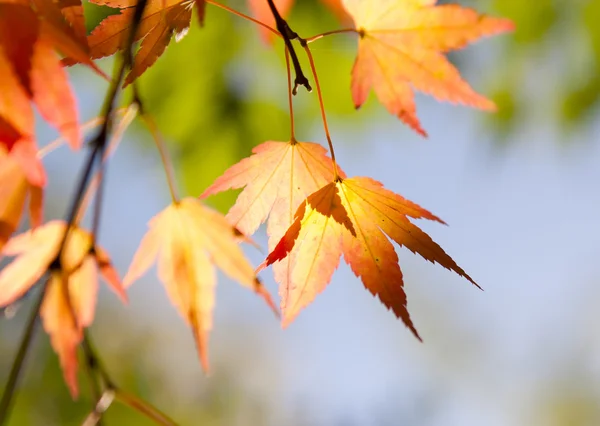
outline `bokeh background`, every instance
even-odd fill
[[[592,0],[480,0],[460,3],[516,20],[517,32],[484,41],[451,56],[476,89],[496,99],[500,111],[492,115],[418,96],[418,112],[431,137],[425,141],[387,113],[373,98],[357,113],[353,108],[348,87],[356,40],[343,34],[313,44],[339,162],[349,175],[368,175],[444,218],[451,226],[419,223],[486,290],[482,292],[451,273],[399,248],[411,314],[425,342],[421,344],[365,290],[346,265],[340,266],[327,290],[285,331],[257,297],[221,276],[218,289],[215,327],[211,337],[212,374],[207,378],[200,369],[190,331],[178,316],[152,270],[129,290],[130,304],[123,307],[109,291],[103,291],[91,334],[110,373],[120,386],[147,399],[183,425],[486,426],[596,426],[600,424],[600,335],[599,288],[600,136],[600,2]],[[215,178],[265,140],[284,140],[290,136],[282,44],[269,47],[262,43],[255,26],[209,5],[205,29],[195,25],[181,42],[173,42],[161,59],[140,80],[141,94],[167,141],[177,165],[180,187],[185,194],[198,196]],[[135,121],[110,165],[100,242],[108,249],[120,271],[124,273],[150,218],[170,202],[164,175],[150,137],[141,123]],[[82,398],[71,401],[46,335],[39,333],[30,356],[9,425],[80,425],[91,406],[85,375],[81,375]],[[46,219],[63,216],[83,157],[63,149],[49,156],[46,163],[50,176]],[[289,23],[304,37],[341,26],[340,22],[317,0],[298,1]],[[0,319],[0,383],[4,383],[30,303],[25,299],[13,318]],[[298,138],[324,143],[316,95],[301,90],[295,101]],[[87,70],[74,68],[72,74],[84,121],[97,115],[106,85]],[[116,403],[106,414],[106,425],[143,425],[153,423]],[[225,212],[237,195],[233,192],[209,200],[217,208]],[[91,29],[108,11],[89,4],[88,24]],[[265,254],[247,246],[248,257],[257,265]],[[40,142],[52,140],[56,134],[40,124]],[[268,270],[261,275],[274,295],[278,292]],[[255,241],[266,248],[266,235],[261,227]],[[230,5],[246,10],[246,3],[230,1]],[[111,69],[110,58],[101,66]]]

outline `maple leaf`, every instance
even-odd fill
[[[208,372],[208,334],[212,326],[212,313],[214,305],[216,278],[215,265],[231,278],[261,295],[272,309],[276,310],[269,294],[256,277],[253,267],[249,264],[238,244],[240,233],[221,214],[205,206],[195,198],[185,198],[176,204],[172,204],[149,221],[149,231],[143,238],[124,279],[124,283],[126,287],[143,275],[157,257],[159,278],[165,286],[168,295],[175,306],[186,321],[192,328],[202,366]]]
[[[208,188],[204,192],[200,197],[205,197],[230,189],[244,188],[226,217],[244,234],[252,235],[268,217],[267,233],[269,237],[269,250],[273,249],[293,221],[295,212],[306,197],[331,181],[334,175],[332,162],[320,144],[294,141],[288,142],[268,141],[254,148],[253,155],[232,166]],[[290,269],[289,261],[285,260],[273,266],[273,271],[277,281],[284,284],[280,288],[285,288]]]
[[[344,5],[352,18],[359,33],[358,54],[352,70],[351,90],[354,103],[357,109],[365,102],[372,87],[380,101],[387,109],[420,134],[426,135],[417,117],[413,89],[429,94],[440,100],[491,110],[496,107],[493,102],[478,94],[462,79],[458,70],[447,60],[444,53],[463,47],[479,38],[512,30],[514,26],[510,20],[495,18],[479,14],[474,10],[456,5],[435,5],[436,0],[383,0],[376,2],[365,0],[343,0]]]
[[[277,30],[274,17],[267,0],[248,0],[249,6],[253,16],[258,20]],[[342,4],[342,0],[320,0],[342,21],[347,20],[347,15]],[[280,15],[285,19],[289,15],[295,0],[274,0],[274,3]],[[270,43],[274,40],[275,34],[268,30],[262,27],[259,28],[261,36],[265,42]]]
[[[56,4],[65,20],[71,28],[75,37],[81,45],[89,49],[87,42],[87,33],[84,12],[81,0],[58,0]]]
[[[0,63],[0,79],[3,93],[0,97],[0,118],[17,132],[8,138],[4,135],[1,141],[10,151],[16,139],[22,138],[34,140],[33,117],[29,101],[33,101],[44,118],[57,128],[74,149],[81,145],[82,139],[78,123],[78,114],[74,98],[69,85],[67,75],[61,65],[53,43],[61,32],[49,30],[57,27],[50,24],[50,19],[40,20],[30,6],[16,3],[0,3]],[[39,5],[42,7],[48,3],[40,0]]]
[[[30,0],[35,7],[36,13],[40,20],[40,37],[49,41],[63,56],[71,58],[89,67],[106,80],[111,80],[91,59],[86,37],[85,20],[83,14],[83,8],[80,0]]]
[[[125,80],[124,86],[129,84],[138,77],[160,57],[169,43],[174,34],[177,41],[184,37],[189,29],[192,13],[192,7],[196,5],[201,26],[204,18],[205,0],[149,0],[140,21],[134,41],[142,40],[140,47],[135,56],[132,68]],[[121,9],[119,14],[109,16],[102,21],[91,33],[88,38],[88,43],[90,48],[91,58],[96,59],[111,55],[126,48],[137,0],[90,0],[94,3]],[[70,60],[69,65],[75,62]]]
[[[20,222],[26,199],[29,195],[29,209],[32,228],[41,225],[42,219],[42,212],[43,192],[40,186],[32,185],[28,180],[19,162],[0,149],[0,251],[17,228]]]
[[[98,271],[112,289],[125,301],[126,297],[124,290],[106,252],[100,247],[91,248],[92,238],[90,233],[79,228],[72,228],[60,259],[61,270],[50,270],[50,276],[40,311],[45,331],[50,335],[52,347],[59,357],[65,380],[73,397],[78,396],[77,373],[78,364],[76,353],[77,346],[83,340],[83,329],[91,324],[94,316],[97,288],[97,277]],[[18,256],[0,272],[0,308],[12,304],[24,294],[48,271],[57,254],[67,225],[62,221],[51,221],[38,228],[11,238],[2,250],[2,256]]]
[[[282,309],[284,327],[326,287],[339,263],[342,254],[356,276],[360,277],[365,287],[399,318],[420,339],[407,310],[403,279],[396,252],[389,239],[430,261],[453,271],[478,285],[425,233],[407,218],[426,219],[444,223],[440,219],[421,207],[386,189],[378,181],[365,177],[355,177],[332,182],[308,197],[296,212],[295,220],[258,270],[289,257],[292,266],[290,283],[283,292]]]

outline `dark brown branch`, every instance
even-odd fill
[[[304,41],[289,26],[286,20],[282,18],[273,1],[274,0],[267,0],[270,8],[275,20],[277,29],[281,34],[288,50],[295,70],[295,74],[294,86],[292,90],[293,95],[297,95],[297,89],[299,86],[303,86],[310,92],[312,92],[312,88],[307,78],[303,73],[298,57],[293,47],[292,40],[297,40]]]

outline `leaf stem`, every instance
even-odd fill
[[[41,287],[40,292],[31,311],[22,337],[19,346],[17,353],[12,364],[8,379],[5,386],[0,403],[0,425],[4,424],[8,419],[12,401],[23,365],[33,338],[36,327],[40,309],[48,282],[47,279]]]
[[[86,362],[90,370],[94,371],[99,375],[103,382],[105,390],[97,401],[92,412],[88,415],[83,424],[84,426],[88,426],[96,425],[100,422],[103,415],[115,399],[125,404],[129,406],[158,424],[165,426],[172,426],[177,424],[165,414],[149,403],[142,399],[129,394],[123,391],[113,382],[104,366],[97,354],[93,346],[89,335],[85,332],[82,344]]]
[[[39,149],[37,153],[37,157],[41,159],[48,155],[66,143],[66,140],[61,136],[48,143],[48,144]],[[90,130],[103,123],[104,117],[99,116],[91,119],[85,123],[80,126],[81,130],[85,133]]]
[[[172,202],[175,204],[179,203],[180,198],[178,194],[174,169],[165,143],[161,136],[157,126],[151,116],[144,112],[142,112],[140,116],[148,128],[148,129],[152,136],[160,156],[163,167],[166,177]]]
[[[109,157],[113,155],[122,139],[123,134],[136,116],[138,109],[136,104],[131,104],[126,108],[119,110],[119,112],[124,112],[123,117],[117,126],[112,135],[106,151],[104,155],[103,161],[106,161]],[[92,180],[89,184],[81,204],[76,218],[74,223],[79,223],[83,216],[92,197],[98,186],[100,177],[97,173],[92,179]]]
[[[333,30],[312,36],[305,39],[307,43],[311,43],[315,41],[330,35],[345,33],[353,33],[360,34],[360,31],[354,28],[345,28],[343,29]]]
[[[290,139],[291,143],[295,143],[296,139],[295,138],[295,127],[293,107],[292,89],[291,72],[290,65],[289,52],[286,45],[285,50],[285,55],[287,76],[288,88],[288,97],[289,105],[290,121],[291,135]]]
[[[315,83],[316,88],[319,101],[321,115],[326,137],[329,147],[329,149],[334,168],[334,180],[338,180],[340,178],[336,161],[334,149],[332,141],[330,134],[325,111],[322,93],[313,57],[309,47],[307,43],[302,43],[302,47],[304,48],[308,58]]]
[[[114,400],[115,395],[113,390],[106,390],[98,399],[93,409],[86,418],[82,424],[82,426],[94,426],[100,424],[103,415],[111,405]]]
[[[279,37],[283,37],[280,32],[268,25],[260,21],[234,9],[222,4],[217,2],[213,0],[205,0],[206,4],[211,4],[215,6],[256,24],[270,31]]]
[[[153,420],[158,424],[165,426],[177,426],[177,423],[170,418],[165,414],[156,408],[148,404],[140,398],[117,389],[115,389],[115,399],[124,404],[143,414],[147,417]]]
[[[104,387],[110,390],[114,390],[116,387],[96,352],[92,344],[91,338],[88,333],[84,331],[82,343],[82,348],[85,356],[86,362],[90,368],[98,374],[102,380]]]

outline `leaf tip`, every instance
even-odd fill
[[[193,319],[191,320],[192,325],[193,333],[201,366],[206,375],[210,374],[209,362],[208,349],[208,334],[207,330],[202,329],[200,325]]]
[[[260,278],[256,278],[254,282],[254,288],[255,292],[263,298],[267,304],[271,309],[277,318],[281,318],[280,313],[273,300],[270,294],[259,279]]]

